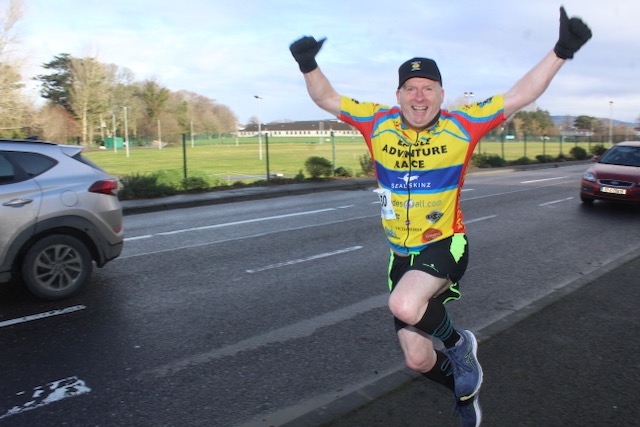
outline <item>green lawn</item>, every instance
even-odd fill
[[[350,170],[356,175],[361,173],[360,157],[368,153],[362,137],[353,137],[335,138],[335,145],[330,139],[271,137],[268,144],[268,157],[266,139],[262,140],[262,160],[259,159],[260,147],[256,138],[244,138],[236,141],[232,138],[209,140],[196,140],[193,147],[188,139],[184,150],[181,144],[172,144],[161,149],[137,147],[132,146],[127,157],[125,148],[101,150],[86,150],[85,155],[113,175],[121,176],[139,173],[144,174],[161,171],[181,178],[184,174],[185,154],[187,177],[198,176],[230,181],[235,177],[262,179],[266,176],[268,158],[270,173],[279,173],[288,176],[296,175],[301,170],[306,174],[304,163],[311,156],[323,157],[333,162],[334,158],[334,146],[336,167],[343,167]],[[556,141],[536,142],[509,141],[504,143],[483,141],[477,146],[476,153],[494,154],[503,157],[509,161],[526,156],[533,160],[537,155],[545,154],[555,157],[561,152],[567,155],[576,144]],[[589,154],[594,143],[579,143]]]
[[[125,148],[98,150],[87,150],[85,155],[110,173],[119,176],[137,174],[146,174],[159,171],[177,171],[183,175],[186,152],[186,164],[187,176],[208,176],[226,180],[234,176],[255,176],[263,179],[266,175],[268,158],[270,173],[278,173],[288,175],[296,175],[300,170],[304,170],[304,162],[311,156],[323,157],[333,162],[335,144],[335,166],[350,169],[355,174],[361,172],[359,158],[367,153],[367,149],[362,138],[344,138],[333,144],[329,141],[318,142],[318,138],[313,139],[295,140],[288,137],[285,141],[269,138],[268,153],[266,140],[262,140],[262,160],[260,160],[260,147],[256,138],[241,140],[237,143],[228,137],[223,143],[205,143],[197,140],[193,147],[188,140],[186,147],[170,145],[162,148],[149,148],[131,147],[127,158]]]
[[[476,149],[476,153],[493,154],[498,155],[508,161],[516,160],[522,157],[527,157],[535,161],[537,155],[549,155],[556,158],[561,152],[568,157],[572,148],[577,145],[586,150],[589,155],[591,152],[591,148],[598,143],[579,142],[581,143],[569,142],[561,142],[558,140],[551,140],[546,142],[538,141],[524,143],[523,141],[488,142],[482,141]]]

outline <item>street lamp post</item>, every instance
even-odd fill
[[[262,155],[262,142],[261,127],[260,106],[260,102],[263,98],[257,95],[253,95],[258,101],[258,132],[259,152],[259,160],[262,160],[263,156]]]
[[[465,105],[469,105],[470,99],[471,98],[474,96],[474,93],[470,91],[468,92],[465,91],[464,93],[465,101]],[[481,141],[479,141],[478,144],[478,152],[480,153],[482,152],[481,147]]]
[[[612,140],[612,122],[613,110],[613,106],[614,102],[613,101],[609,101],[610,109],[609,131],[609,144],[612,145],[613,145]]]
[[[473,97],[474,95],[474,93],[472,92],[464,92],[465,102],[466,105],[469,105],[469,99]]]
[[[126,158],[130,157],[129,145],[128,130],[128,120],[127,107],[123,105],[124,113],[125,134],[125,140]]]
[[[191,146],[193,149],[194,145],[194,124],[192,119],[190,123],[191,142]]]
[[[112,114],[113,130],[113,141],[114,153],[117,153],[117,141],[116,143],[117,137],[116,117],[116,115],[117,111]]]

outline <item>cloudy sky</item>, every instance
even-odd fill
[[[102,3],[82,0],[24,0],[26,10],[18,28],[33,71],[32,76],[45,71],[38,67],[64,52],[76,57],[95,56],[102,62],[130,69],[139,81],[152,77],[172,91],[189,90],[228,106],[242,123],[259,114],[263,122],[331,118],[308,99],[300,72],[287,47],[302,34],[328,38],[317,59],[338,92],[360,100],[394,105],[398,65],[413,56],[433,57],[441,67],[447,105],[462,101],[464,92],[473,92],[475,101],[507,90],[554,46],[558,33],[559,5],[564,5],[569,15],[579,15],[591,28],[595,36],[566,64],[536,105],[554,115],[588,115],[636,123],[640,115],[640,0],[539,0],[526,2],[513,0],[404,0],[392,8],[393,2],[378,0],[179,0],[110,0]]]

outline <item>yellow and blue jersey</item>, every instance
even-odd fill
[[[436,123],[428,129],[418,132],[404,124],[399,107],[388,107],[373,103],[361,102],[342,96],[340,119],[358,129],[364,137],[374,163],[382,209],[382,224],[390,245],[394,251],[403,254],[418,252],[431,243],[465,231],[460,204],[460,195],[468,162],[479,140],[488,132],[505,121],[503,95],[498,95],[481,102],[464,106],[453,111],[442,110]]]

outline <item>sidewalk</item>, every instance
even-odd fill
[[[343,190],[363,190],[376,188],[376,180],[372,178],[347,178],[345,179],[332,179],[324,181],[307,182],[292,184],[236,188],[201,193],[176,195],[162,198],[127,200],[121,201],[125,215],[152,212],[162,210],[200,206],[270,198],[326,191]],[[574,161],[561,163],[547,163],[499,168],[477,169],[470,169],[466,175],[497,173],[502,173],[517,170],[551,168],[579,164],[587,165],[588,161]]]
[[[540,301],[476,333],[479,340],[478,356],[485,373],[480,398],[483,415],[483,426],[491,427],[552,426],[640,426],[640,406],[637,402],[637,388],[640,384],[640,353],[638,347],[640,284],[640,251],[634,251],[618,261],[557,291]],[[453,400],[448,390],[402,369],[344,398],[279,425],[291,427],[319,426],[334,427],[368,427],[459,426],[459,421],[452,416]]]
[[[271,198],[327,191],[342,190],[356,190],[373,189],[377,186],[374,178],[354,178],[350,179],[341,179],[293,184],[236,188],[192,194],[183,194],[160,198],[128,200],[120,201],[125,215],[153,212],[156,211],[236,202]]]

